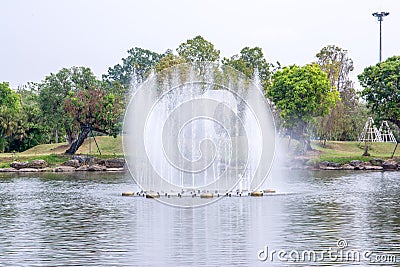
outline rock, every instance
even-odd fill
[[[14,168],[0,168],[0,172],[17,172],[18,170]]]
[[[341,164],[339,163],[324,161],[322,162],[320,162],[318,166],[319,166],[319,169],[324,170],[338,170],[342,169],[341,166]]]
[[[69,166],[59,166],[55,168],[54,171],[57,172],[71,172],[77,170],[73,167]]]
[[[365,165],[364,168],[364,170],[383,170],[383,167],[382,166],[372,165]]]
[[[90,171],[105,171],[106,169],[106,167],[98,164],[94,164],[90,166],[89,166],[87,170]]]
[[[93,160],[93,164],[95,164],[105,166],[106,164],[106,160],[105,159],[101,159],[95,158],[97,159]]]
[[[48,166],[48,164],[45,160],[39,159],[41,160],[33,160],[32,162],[28,163],[27,167],[30,168],[40,169],[44,168]]]
[[[330,162],[328,166],[331,167],[337,168],[341,167],[341,164],[340,163]]]
[[[353,160],[349,162],[350,165],[356,167],[357,167],[362,163],[364,163],[362,161],[358,160]]]
[[[355,167],[349,164],[344,164],[342,167],[343,170],[354,170],[355,168]]]
[[[396,162],[392,160],[387,160],[382,163],[382,166],[384,170],[396,170],[398,169],[398,165],[397,162]]]
[[[72,160],[79,160],[77,161],[81,164],[80,165],[86,164],[88,161],[88,157],[81,155],[74,155],[72,158]]]
[[[381,166],[383,162],[383,160],[379,158],[374,158],[370,160],[370,163],[375,166]]]
[[[321,166],[320,169],[323,170],[342,170],[342,167],[341,166],[337,167],[327,166]]]
[[[27,168],[28,166],[28,162],[19,162],[15,161],[11,163],[10,166],[10,167],[14,168],[18,170],[23,168]]]
[[[123,168],[107,168],[106,171],[115,172],[122,172],[126,170]]]
[[[109,159],[105,160],[105,166],[108,168],[123,168],[125,164],[125,159],[121,158],[117,158],[115,159]]]
[[[21,168],[23,169],[19,169],[18,172],[38,172],[38,169],[34,168]]]
[[[323,161],[318,164],[318,165],[320,168],[323,167],[328,167],[330,163],[331,162],[325,161]]]
[[[80,166],[80,167],[75,170],[77,171],[87,171],[89,167],[88,165],[84,165]]]
[[[54,169],[49,167],[45,167],[47,168],[38,169],[39,172],[54,172]]]
[[[68,160],[68,161],[61,164],[63,166],[68,166],[76,168],[80,167],[80,161],[76,159],[70,159],[72,160]]]

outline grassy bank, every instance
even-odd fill
[[[390,158],[395,147],[395,143],[371,143],[367,145],[369,146],[368,153],[371,155],[367,157],[362,156],[365,150],[365,144],[357,142],[347,142],[331,141],[327,142],[325,147],[321,142],[315,141],[312,145],[313,149],[319,151],[318,155],[313,157],[315,161],[328,161],[341,163],[345,163],[354,160],[368,161],[372,158],[377,158],[386,159]],[[395,157],[400,158],[400,146],[395,153]]]
[[[39,145],[20,153],[0,153],[0,168],[8,167],[12,161],[31,161],[37,159],[42,159],[47,161],[51,166],[55,166],[66,161],[72,157],[64,154],[68,147],[68,143],[57,143],[55,144],[47,144]],[[120,136],[116,138],[105,136],[100,136],[95,138],[100,148],[101,154],[100,156],[93,138],[88,138],[77,152],[77,154],[90,155],[102,158],[123,157],[122,140]]]
[[[362,157],[365,149],[365,144],[357,142],[350,142],[328,141],[324,147],[320,141],[312,141],[313,150],[304,156],[310,159],[309,164],[316,164],[317,162],[326,161],[344,163],[354,160],[368,161],[372,158],[378,158],[387,159],[391,157],[395,144],[391,143],[373,143],[369,145],[370,157]],[[35,159],[42,159],[47,161],[51,166],[55,166],[70,159],[71,156],[63,154],[68,147],[67,143],[60,143],[56,144],[49,144],[39,145],[21,153],[6,153],[0,154],[0,168],[8,167],[12,161],[31,161]],[[87,139],[76,154],[90,155],[102,158],[123,157],[122,140],[120,136],[116,138],[105,136],[96,137],[102,155],[99,154],[93,138]],[[299,156],[299,143],[293,139],[288,152],[294,156]],[[287,148],[287,140],[283,140],[280,145]],[[396,152],[395,157],[400,158],[400,148]]]

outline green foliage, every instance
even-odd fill
[[[43,115],[43,121],[47,128],[46,130],[50,132],[53,131],[57,131],[56,136],[67,134],[67,141],[71,142],[75,133],[78,129],[74,123],[74,119],[70,116],[65,108],[65,102],[68,96],[72,93],[81,91],[98,86],[100,83],[90,69],[85,67],[73,67],[69,69],[64,68],[55,74],[51,73],[49,76],[45,77],[44,81],[37,85],[37,89],[39,93],[38,101]]]
[[[64,109],[74,121],[75,127],[79,128],[88,126],[99,132],[116,136],[121,132],[121,119],[124,109],[124,102],[119,96],[107,91],[106,88],[87,88],[87,89],[74,92],[70,92],[64,103]]]
[[[164,55],[156,53],[146,49],[135,47],[127,51],[129,55],[125,58],[122,59],[122,65],[118,64],[113,67],[110,67],[107,74],[103,75],[103,80],[107,81],[111,85],[117,84],[122,85],[128,92],[132,77],[137,80],[133,82],[140,82],[144,80],[149,73],[155,64],[160,61],[160,59],[164,57]]]
[[[37,92],[31,90],[27,87],[20,87],[17,91],[20,101],[20,105],[21,109],[18,115],[18,126],[17,130],[10,141],[9,146],[11,151],[23,151],[39,144],[44,143],[48,141],[50,137],[44,126],[42,118],[43,118],[42,113],[39,106],[38,100],[38,96]]]
[[[293,65],[276,72],[273,77],[273,83],[271,87],[268,91],[268,95],[280,111],[280,115],[284,121],[284,126],[289,128],[298,126],[302,124],[311,122],[313,117],[326,115],[339,98],[337,92],[332,91],[326,74],[315,64],[310,64],[303,67]]]
[[[174,55],[171,53],[167,53],[155,66],[155,70],[159,72],[163,70],[174,66],[180,64],[186,63],[186,60],[182,57]]]
[[[214,48],[214,45],[200,36],[196,36],[195,38],[187,40],[185,43],[180,44],[176,50],[178,54],[188,62],[205,62],[203,61],[217,62],[220,57],[220,51]]]
[[[368,106],[371,110],[378,120],[386,120],[391,122],[400,127],[400,56],[394,56],[389,58],[385,61],[369,67],[365,68],[362,74],[358,75],[359,82],[365,88],[361,93],[362,97],[366,100]]]
[[[292,137],[304,140],[305,150],[311,149],[309,142],[308,124],[314,120],[314,117],[327,115],[336,102],[339,97],[337,91],[331,91],[331,87],[326,74],[315,64],[310,64],[303,67],[293,65],[276,72],[273,76],[273,84],[267,93],[280,112],[280,116],[283,122],[283,126],[290,131]]]
[[[121,131],[121,121],[124,104],[122,97],[121,90],[116,85],[112,86],[108,83],[98,81],[89,68],[81,67],[73,67],[69,69],[65,68],[57,73],[47,76],[43,82],[37,85],[39,93],[38,99],[40,108],[42,112],[44,123],[50,131],[54,130],[59,133],[66,133],[68,143],[76,149],[80,146],[75,144],[78,139],[83,142],[87,135],[81,137],[78,133],[85,129],[90,129],[115,136]]]
[[[19,96],[13,91],[9,88],[9,84],[6,82],[2,82],[0,85],[0,151],[3,152],[6,150],[9,150],[9,140],[16,132],[18,128],[18,116],[20,109],[19,100]]]
[[[235,55],[230,58],[224,58],[222,61],[223,64],[232,67],[237,70],[240,71],[250,78],[253,78],[256,70],[258,73],[261,84],[266,91],[271,82],[271,73],[270,69],[271,65],[267,62],[260,47],[248,48],[250,47],[246,47],[241,50],[239,55]]]
[[[361,131],[367,116],[365,106],[359,102],[359,98],[353,86],[353,82],[349,79],[349,74],[353,69],[353,62],[348,56],[347,51],[333,45],[329,45],[321,49],[321,51],[316,55],[317,59],[317,63],[320,67],[327,75],[330,81],[332,90],[339,91],[340,97],[335,106],[328,115],[318,118],[314,127],[314,133],[322,139],[335,140],[357,140],[358,135]]]
[[[322,48],[320,52],[316,54],[317,59],[317,63],[324,72],[327,73],[328,79],[330,80],[332,88],[338,90],[339,92],[343,91],[352,86],[351,82],[348,76],[350,72],[354,70],[353,63],[352,59],[348,58],[347,51],[341,48],[333,45],[329,45],[323,48]]]

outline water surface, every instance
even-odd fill
[[[336,243],[341,238],[348,243],[348,249],[369,250],[375,253],[395,254],[399,262],[400,220],[400,175],[396,172],[347,172],[287,171],[285,176],[274,180],[269,186],[274,186],[280,194],[259,198],[224,198],[208,206],[192,209],[173,208],[150,199],[135,197],[122,197],[121,192],[134,190],[134,184],[128,174],[93,173],[65,174],[0,174],[0,266],[275,266],[287,266],[288,263],[269,258],[264,262],[257,259],[258,252],[268,246],[268,250],[316,250],[337,248]],[[307,262],[301,266],[322,263]],[[370,265],[365,261],[356,264]],[[348,267],[348,262],[340,264]]]

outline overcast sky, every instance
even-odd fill
[[[228,0],[88,0],[2,0],[0,22],[0,81],[9,81],[13,89],[30,81],[41,81],[45,76],[56,72],[64,67],[79,66],[88,66],[99,78],[110,67],[120,62],[121,58],[127,56],[127,50],[136,46],[162,53],[169,48],[174,49],[181,43],[199,34],[213,43],[223,56],[227,57],[237,53],[245,46],[260,46],[269,62],[279,61],[283,65],[295,64],[302,65],[313,61],[317,52],[324,46],[333,44],[347,50],[355,65],[354,77],[366,67],[377,63],[379,54],[379,23],[371,14],[377,11],[387,11],[391,14],[383,20],[383,58],[400,54],[400,0],[248,0],[244,1]]]

